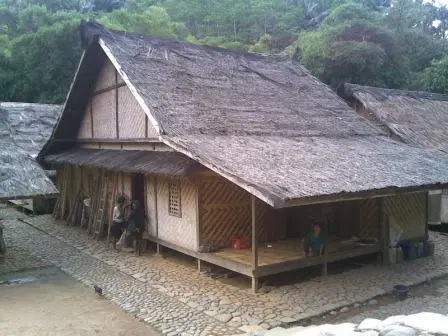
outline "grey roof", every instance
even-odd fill
[[[54,105],[10,102],[0,102],[0,199],[25,198],[40,195],[54,194],[58,192],[44,171],[34,159],[38,153],[50,136],[53,128],[61,110],[60,105]]]
[[[360,102],[371,115],[381,124],[388,128],[391,133],[398,138],[408,144],[422,148],[435,149],[448,153],[448,95],[437,94],[426,92],[407,91],[387,89],[349,84],[344,84],[344,95],[349,98],[355,99]]]
[[[161,151],[118,150],[102,149],[73,148],[59,153],[46,156],[43,162],[54,164],[71,164],[79,166],[102,168],[133,173],[154,173],[168,175],[188,175],[200,168],[200,165],[195,161],[180,153],[172,151],[165,152]]]
[[[19,198],[28,198],[41,195],[50,195],[58,193],[56,188],[36,161],[27,153],[13,144],[0,141],[0,200]]]
[[[35,158],[43,146],[50,136],[62,109],[60,105],[25,103],[9,102],[0,102],[0,141],[6,141],[19,147]]]
[[[448,182],[448,157],[423,151],[390,140],[382,130],[373,126],[355,112],[327,86],[316,79],[303,67],[286,57],[246,53],[109,30],[93,23],[86,23],[82,29],[82,38],[87,50],[67,102],[67,106],[46,152],[50,153],[55,139],[77,135],[73,125],[80,122],[87,102],[86,91],[93,87],[92,72],[98,72],[105,57],[100,50],[98,40],[102,41],[118,65],[120,70],[130,81],[161,128],[161,140],[175,149],[187,155],[236,183],[258,197],[275,206],[284,206],[289,200],[400,187],[425,186]]]

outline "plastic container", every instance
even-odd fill
[[[412,242],[408,241],[401,241],[396,245],[400,246],[403,252],[403,259],[406,260],[415,260],[417,257],[415,245]]]
[[[424,256],[424,242],[418,242],[413,246],[415,246],[416,254],[416,258],[420,258]]]
[[[432,256],[434,253],[434,243],[431,241],[427,241],[423,242],[423,257],[425,257]]]
[[[232,248],[235,249],[246,249],[250,248],[250,244],[246,239],[236,238],[234,239],[232,239]]]

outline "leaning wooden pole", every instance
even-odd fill
[[[258,236],[256,218],[256,198],[252,194],[251,198],[252,228],[252,264],[253,272],[255,272],[258,267]],[[252,279],[252,289],[255,293],[258,289],[258,279],[256,275],[257,274],[253,274]]]

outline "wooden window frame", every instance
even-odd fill
[[[168,214],[171,216],[175,217],[182,218],[182,206],[181,187],[181,183],[180,179],[169,179],[168,182]]]

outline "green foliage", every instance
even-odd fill
[[[184,39],[188,36],[189,33],[184,24],[173,22],[164,8],[159,6],[151,6],[145,11],[141,12],[131,12],[123,9],[114,11],[105,15],[100,18],[99,22],[110,28],[120,30],[131,31],[149,35],[171,37],[176,37]]]
[[[63,102],[81,53],[78,28],[81,19],[94,19],[110,28],[174,38],[195,43],[256,52],[271,53],[288,52],[310,69],[314,75],[334,87],[344,82],[421,90],[425,89],[446,92],[446,70],[448,47],[448,9],[422,0],[394,0],[391,7],[391,0],[30,0],[0,0],[0,100]]]
[[[270,51],[272,47],[272,37],[268,34],[263,34],[260,38],[249,50],[253,52],[262,52],[266,53]]]
[[[424,88],[429,91],[439,93],[448,94],[448,56],[446,56],[441,59],[432,63],[430,67],[428,67],[425,71],[424,84]]]

